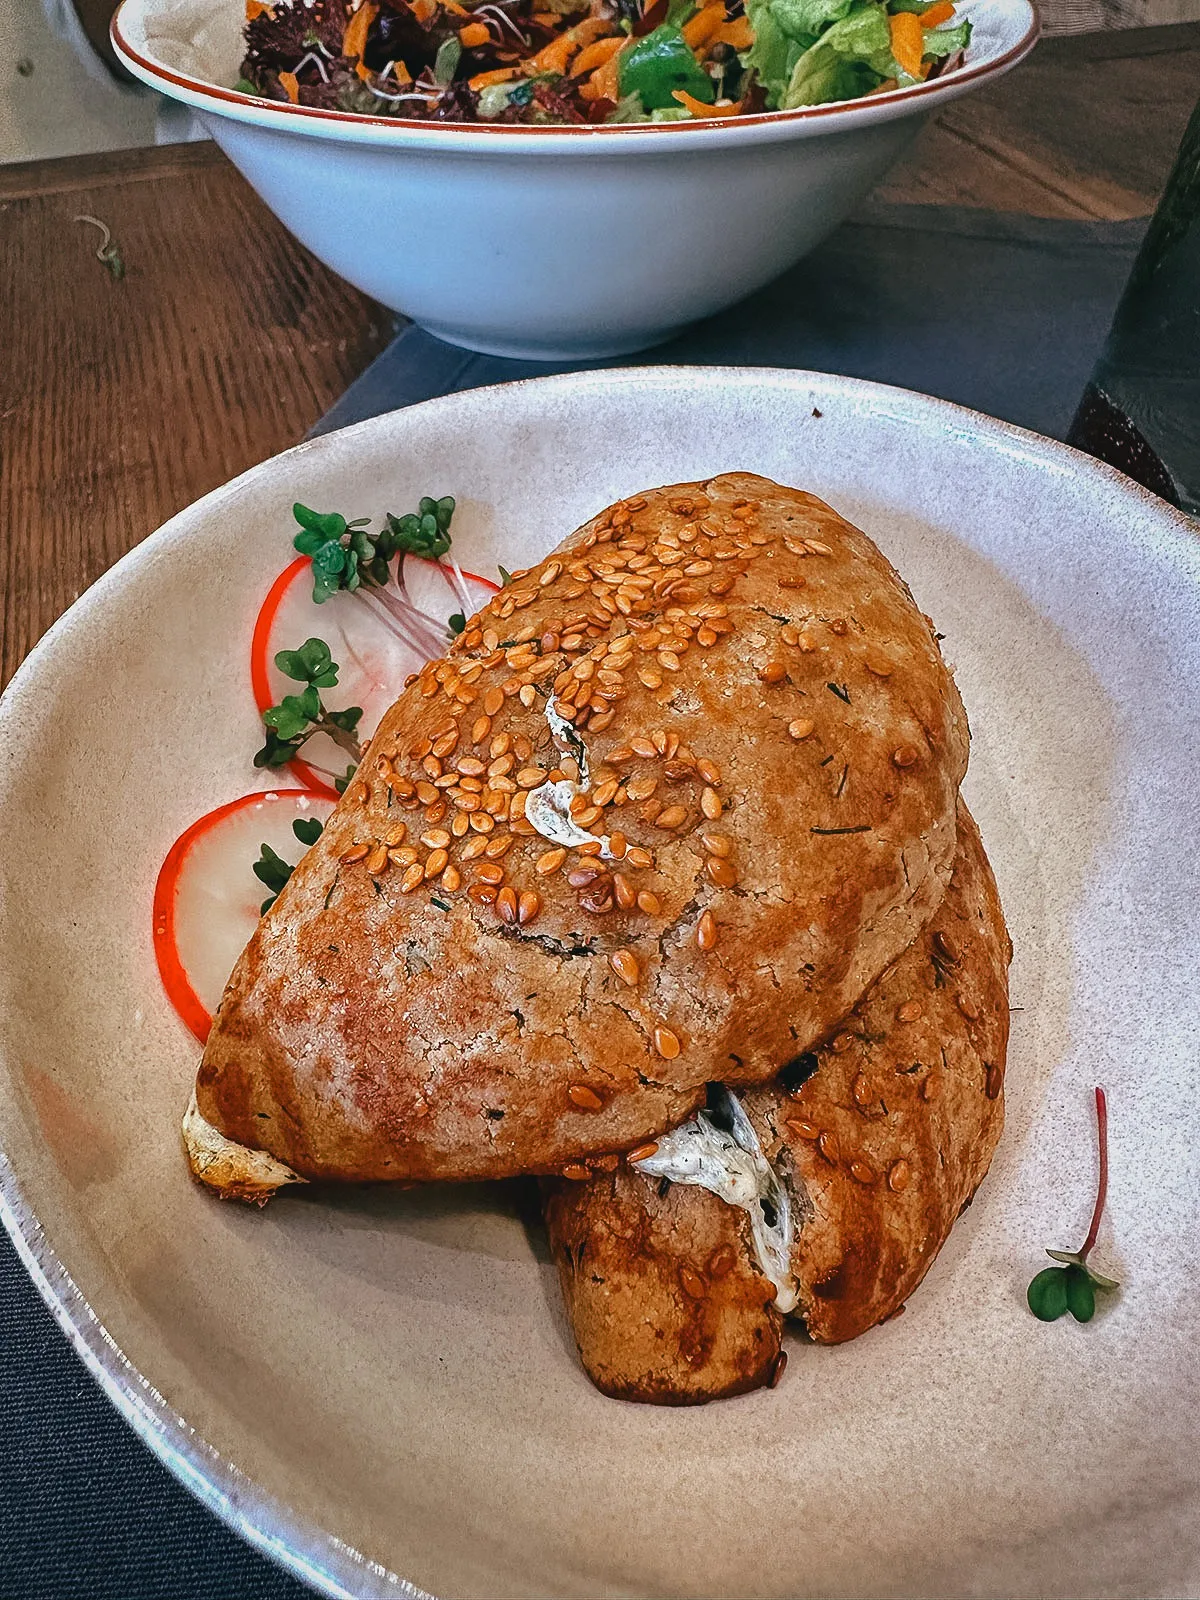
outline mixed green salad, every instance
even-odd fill
[[[971,23],[957,14],[954,0],[274,0],[247,0],[246,53],[238,89],[258,96],[317,108],[425,120],[498,124],[658,122],[729,117],[851,100],[919,83],[957,64],[970,43]]]

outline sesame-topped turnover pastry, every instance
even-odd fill
[[[929,622],[872,541],[813,496],[744,473],[640,493],[605,510],[471,618],[448,655],[425,666],[385,716],[349,789],[249,943],[229,982],[200,1066],[188,1140],[221,1190],[240,1193],[228,1142],[272,1157],[260,1195],[282,1174],[311,1179],[456,1179],[603,1169],[621,1152],[679,1123],[704,1103],[707,1082],[756,1085],[826,1035],[919,932],[939,905],[954,860],[956,795],[967,763],[967,719]]]
[[[714,1085],[705,1112],[587,1181],[545,1180],[544,1205],[550,1240],[584,1366],[602,1391],[622,1398],[668,1404],[698,1403],[771,1383],[779,1374],[784,1317],[793,1314],[821,1344],[848,1341],[896,1312],[922,1279],[987,1170],[1003,1125],[1003,1085],[1009,1022],[1007,979],[1011,948],[992,873],[972,818],[962,808],[952,882],[933,920],[821,1047],[795,1058],[772,1085],[738,1094]]]

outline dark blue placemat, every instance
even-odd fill
[[[1065,437],[1145,229],[1146,221],[1077,223],[962,208],[869,204],[800,264],[751,298],[650,351],[599,362],[539,363],[472,354],[408,326],[316,426],[315,434],[441,394],[553,372],[650,363],[808,368],[893,384],[948,399],[1057,438]]]
[[[443,393],[554,371],[647,362],[805,367],[893,383],[954,400],[1056,437],[1063,437],[1101,345],[1145,223],[1069,223],[950,208],[876,206],[865,209],[804,262],[742,305],[649,352],[618,362],[547,365],[471,355],[407,327],[315,429],[317,433]],[[40,1303],[7,1240],[0,1237],[0,1600],[297,1600],[309,1591],[252,1552],[180,1488],[105,1401]]]

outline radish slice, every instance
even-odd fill
[[[260,713],[301,687],[278,671],[273,662],[278,651],[298,648],[312,635],[324,639],[340,669],[338,686],[322,694],[333,710],[355,705],[363,707],[360,737],[366,742],[403,687],[406,676],[417,671],[436,651],[445,621],[455,613],[473,614],[500,586],[474,574],[456,571],[448,557],[441,563],[410,557],[402,564],[407,597],[434,622],[431,627],[416,620],[406,641],[388,626],[378,599],[367,590],[355,595],[337,593],[318,607],[312,602],[310,561],[301,555],[279,575],[267,595],[256,622],[251,645],[251,683]],[[288,764],[299,780],[317,793],[335,797],[332,778],[344,774],[348,763],[346,753],[321,734],[305,744],[305,758]]]
[[[323,822],[333,808],[331,800],[297,788],[250,793],[215,809],[191,825],[172,846],[160,870],[153,900],[153,936],[158,967],[167,995],[182,1020],[202,1044],[207,1038],[213,1016],[235,963],[259,922],[261,902],[270,894],[251,870],[264,842],[288,862],[297,862],[306,849],[291,830],[294,820],[315,817]]]

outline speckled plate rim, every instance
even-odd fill
[[[747,115],[733,119],[701,118],[689,123],[512,126],[496,124],[441,124],[277,102],[239,92],[167,66],[135,45],[121,24],[147,8],[148,0],[122,0],[109,25],[113,48],[128,70],[152,88],[197,110],[266,128],[386,147],[498,152],[506,147],[550,155],[570,144],[573,150],[607,153],[610,140],[620,139],[622,155],[638,152],[662,155],[664,139],[689,139],[691,146],[768,141],[818,135],[929,112],[1016,66],[1032,51],[1040,35],[1040,18],[1032,0],[994,0],[1007,14],[1014,38],[1007,48],[934,79],[858,100]]]
[[[213,1448],[131,1363],[97,1317],[24,1198],[13,1165],[0,1146],[0,1220],[45,1304],[101,1389],[138,1436],[201,1503],[252,1546],[334,1600],[436,1600],[269,1495]],[[1091,479],[1097,490],[1129,500],[1167,540],[1200,535],[1199,524],[1114,469],[1053,440],[946,401],[893,386],[797,369],[659,366],[533,378],[495,387],[543,397],[552,406],[556,392],[587,386],[645,388],[686,375],[696,385],[787,385],[815,397],[874,400],[873,413],[916,407],[938,421],[940,428],[1074,478]],[[0,698],[0,725],[52,665],[57,639],[84,619],[91,607],[172,541],[199,537],[225,498],[281,461],[300,458],[393,425],[394,411],[298,445],[249,469],[181,511],[119,560],[78,598],[34,645]],[[481,391],[464,391],[405,409],[416,413],[432,407],[450,411]]]

